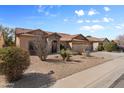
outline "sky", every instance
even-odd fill
[[[124,34],[124,14],[123,9],[124,11],[124,6],[118,5],[112,5],[114,6],[108,5],[15,5],[17,6],[11,5],[1,5],[0,8],[0,24],[2,24],[4,26],[8,26],[14,28],[22,28],[37,29],[41,29],[46,31],[55,32],[59,32],[71,34],[82,34],[85,36],[89,35],[91,36],[102,37],[100,38],[106,37],[109,39],[116,39],[117,36],[123,34]]]

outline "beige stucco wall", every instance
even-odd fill
[[[27,36],[21,35],[20,36],[16,36],[16,46],[20,47],[26,50],[29,50],[29,42],[33,40],[35,38],[31,36]],[[55,35],[51,35],[51,37],[50,35],[48,39],[47,37],[47,41],[48,45],[47,47],[49,55],[52,51],[52,41],[56,40],[57,42],[57,50],[59,53],[60,49],[60,37]],[[34,34],[36,34],[35,31]],[[41,33],[41,35],[42,35],[42,34]]]
[[[20,47],[28,51],[29,49],[29,41],[33,40],[33,37],[29,36],[20,36],[16,38],[16,46]]]
[[[24,49],[28,51],[29,51],[29,42],[33,40],[34,38],[34,36],[26,35],[22,35],[24,34],[20,35],[16,35],[16,46]],[[35,35],[40,35],[44,36],[44,32],[40,31],[36,31],[29,33]]]
[[[19,36],[16,36],[16,46],[19,47],[20,47],[20,40]]]
[[[5,44],[3,36],[3,33],[2,36],[0,38],[0,48],[3,48],[4,43]]]

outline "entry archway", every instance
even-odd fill
[[[58,41],[54,40],[52,42],[52,53],[57,53],[57,42]]]

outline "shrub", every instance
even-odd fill
[[[71,56],[71,51],[68,49],[62,49],[60,52],[61,57],[62,55],[63,61],[69,61]]]
[[[104,46],[104,49],[109,52],[116,51],[117,51],[117,45],[111,42],[107,44]]]
[[[2,49],[2,51],[0,51],[0,57],[3,62],[2,63],[2,67],[1,65],[3,73],[4,74],[5,74],[7,81],[11,82],[16,80],[20,79],[23,73],[28,67],[30,63],[30,60],[28,52],[20,48],[13,47],[10,47]]]
[[[98,51],[100,51],[104,50],[104,49],[103,45],[98,45]]]
[[[68,48],[65,52],[66,52],[66,60],[69,61],[72,53],[71,52]]]

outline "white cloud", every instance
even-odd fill
[[[86,23],[90,23],[92,21],[88,20],[85,20]]]
[[[92,20],[93,23],[97,23],[101,21],[100,20]]]
[[[120,30],[124,29],[124,24],[119,24],[115,26],[115,28]]]
[[[68,20],[69,19],[64,19],[64,22],[67,22]]]
[[[39,12],[37,13],[43,14],[47,16],[49,16],[54,17],[58,15],[59,14],[53,14],[49,11],[52,9],[54,9],[52,8],[56,6],[51,6],[53,5],[49,6],[49,9],[48,7],[43,5],[39,5],[37,11]]]
[[[122,29],[122,27],[118,25],[114,27],[117,29]]]
[[[84,23],[82,22],[89,23],[105,23],[103,22],[107,23],[112,22],[115,20],[113,18],[107,17],[103,17],[105,18],[97,19],[87,19],[81,20],[77,20],[77,23]]]
[[[114,19],[105,17],[101,20],[104,22],[109,22],[114,21]]]
[[[102,30],[105,28],[101,25],[93,25],[91,26],[82,26],[81,25],[80,30],[85,30],[93,32],[95,31]]]
[[[109,22],[109,19],[105,17],[103,18],[103,22]]]
[[[108,7],[104,7],[104,9],[106,12],[110,11],[110,8]]]
[[[77,23],[83,23],[85,21],[82,20],[78,20]]]
[[[38,6],[38,11],[39,13],[43,13],[46,7],[41,5]]]
[[[75,10],[75,12],[77,15],[78,16],[83,16],[84,15],[84,11],[82,10]]]
[[[95,11],[97,10],[91,9],[88,11],[88,15],[91,16],[97,14],[99,14],[99,12]]]

